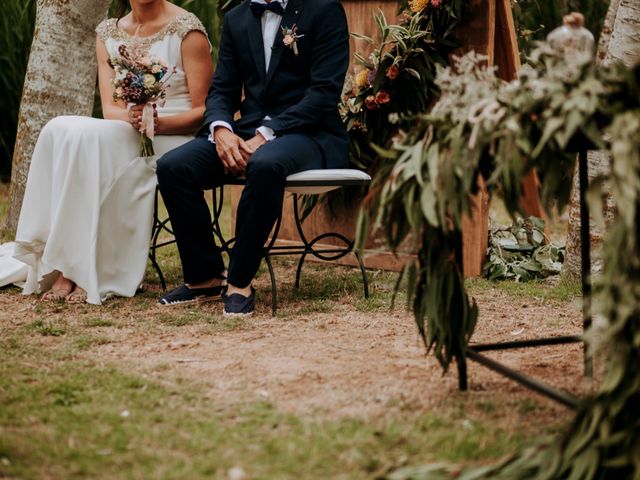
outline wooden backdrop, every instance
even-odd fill
[[[520,66],[515,28],[509,0],[471,0],[469,19],[460,29],[459,36],[462,46],[458,52],[459,56],[472,49],[488,56],[490,64],[497,64],[502,79],[509,80],[515,78]],[[476,197],[474,215],[464,221],[464,270],[466,276],[480,276],[486,253],[488,237],[488,194],[482,193]],[[397,4],[396,0],[343,0],[351,31],[375,37],[378,30],[372,17],[379,8],[391,23],[397,16]],[[335,231],[353,239],[355,221],[359,206],[355,205],[340,212],[332,212],[326,208],[317,208],[304,223],[304,230],[309,238],[328,231]],[[399,270],[411,253],[410,245],[395,255],[385,249],[383,240],[374,234],[367,242],[364,261],[368,268]],[[280,243],[295,242],[298,237],[293,221],[292,198],[286,198],[283,214],[283,223],[279,237]],[[525,204],[526,211],[539,215],[535,177],[525,186],[531,194],[532,200]],[[352,38],[350,43],[351,51],[362,50],[365,43]],[[240,189],[235,187],[231,194],[234,208],[239,198]],[[342,259],[341,263],[353,265],[353,259],[349,256]],[[353,74],[353,61],[349,72]],[[236,220],[233,214],[232,222]]]

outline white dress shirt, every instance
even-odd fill
[[[270,63],[272,51],[272,47],[280,27],[282,16],[272,11],[266,10],[261,17],[262,34],[266,72],[268,71]],[[230,124],[224,121],[213,121],[210,126],[210,132],[209,140],[214,144],[214,129],[219,126],[227,128],[232,131],[233,130]],[[275,136],[273,129],[265,126],[262,126],[256,129],[256,134],[259,133],[264,137],[266,141],[274,140]],[[285,10],[289,0],[272,0],[270,1],[280,3]],[[265,4],[270,3],[265,0],[252,0],[252,3],[256,3]],[[271,120],[268,116],[263,120]]]

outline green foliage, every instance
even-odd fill
[[[16,136],[19,105],[34,28],[36,0],[3,0],[1,8],[2,12],[0,16],[0,92],[2,92],[2,114],[0,118],[0,182],[8,180],[10,174],[14,145]]]
[[[370,144],[387,146],[399,127],[400,115],[424,113],[437,96],[438,88],[435,82],[436,66],[449,64],[449,57],[457,45],[454,36],[455,29],[464,17],[468,0],[445,1],[438,6],[427,5],[421,10],[406,13],[406,19],[401,25],[389,25],[381,11],[374,16],[378,31],[379,40],[355,33],[351,34],[357,39],[363,41],[374,51],[367,58],[357,52],[354,56],[360,68],[355,76],[347,78],[340,107],[341,114],[351,137],[350,155],[351,163],[375,173],[378,163],[386,161]]]
[[[512,0],[513,11],[518,35],[520,51],[526,57],[534,47],[534,41],[544,39],[549,32],[562,23],[562,16],[576,10],[585,16],[585,27],[593,33],[597,41],[611,0]]]
[[[528,282],[515,282],[511,280],[495,281],[490,281],[483,278],[466,279],[466,288],[471,292],[483,292],[499,290],[512,297],[524,300],[529,300],[532,298],[553,302],[569,302],[580,298],[582,294],[582,288],[580,283],[571,279],[560,278],[559,282],[555,285],[551,286],[542,280],[535,280]]]
[[[637,367],[640,357],[640,142],[640,66],[631,72],[621,64],[597,69],[589,60],[568,62],[544,43],[531,53],[531,66],[523,70],[520,80],[505,84],[498,83],[492,70],[482,66],[482,59],[469,54],[452,68],[440,69],[438,79],[443,95],[428,115],[420,116],[387,155],[395,158],[395,163],[377,176],[371,201],[372,211],[363,213],[362,227],[373,214],[379,225],[384,225],[389,245],[396,247],[411,234],[420,238],[419,267],[408,267],[409,283],[415,285],[414,315],[428,345],[434,348],[444,368],[465,348],[478,316],[461,283],[451,274],[453,259],[459,250],[463,214],[467,213],[479,174],[491,190],[501,190],[510,214],[518,214],[522,181],[533,167],[544,176],[543,200],[548,209],[556,201],[562,206],[568,197],[576,155],[559,158],[559,154],[592,147],[611,148],[614,160],[612,176],[599,176],[590,194],[593,211],[602,215],[602,184],[608,184],[617,203],[618,215],[606,237],[604,247],[605,272],[596,283],[594,310],[604,322],[600,331],[588,331],[591,347],[605,347],[609,355],[608,367],[598,393],[582,403],[570,431],[549,448],[530,450],[498,466],[472,471],[455,478],[528,479],[571,479],[640,478],[640,374]],[[429,469],[391,478],[434,478],[434,466]],[[425,313],[429,316],[429,331],[423,331]],[[439,303],[437,308],[427,305],[429,301]]]
[[[55,337],[64,335],[66,331],[64,327],[56,325],[52,322],[47,320],[42,319],[38,319],[33,322],[27,326],[28,330],[38,333],[43,336],[53,336]]]
[[[544,233],[545,221],[537,217],[519,218],[510,226],[491,228],[489,234],[489,245],[486,262],[483,270],[484,276],[491,280],[512,279],[516,281],[528,281],[538,278],[542,278],[560,273],[564,259],[564,248],[548,242]]]
[[[453,269],[455,246],[461,231],[463,216],[471,211],[471,197],[477,190],[477,176],[482,175],[489,186],[500,190],[511,214],[519,213],[522,179],[534,167],[545,177],[541,198],[548,208],[555,202],[561,207],[568,201],[575,158],[558,155],[580,142],[585,145],[603,145],[602,127],[611,122],[611,114],[639,103],[623,67],[615,66],[598,72],[589,62],[565,64],[558,53],[543,45],[532,53],[532,66],[523,71],[520,80],[506,84],[498,82],[493,69],[482,66],[483,58],[471,53],[458,60],[453,68],[439,68],[437,80],[442,92],[440,99],[429,114],[416,117],[411,127],[385,156],[396,161],[385,163],[374,180],[367,211],[363,211],[359,225],[359,239],[364,238],[371,218],[384,229],[389,245],[396,249],[410,234],[421,240],[421,267],[409,266],[409,285],[419,285],[415,292],[440,301],[437,310],[416,297],[415,312],[419,327],[428,309],[431,315],[432,330],[427,333],[429,345],[446,350],[444,366],[462,349],[458,343],[471,336],[476,315],[473,303],[458,297],[462,284],[449,269]],[[451,320],[454,311],[468,316],[460,320],[463,330],[457,330]]]

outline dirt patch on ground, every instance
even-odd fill
[[[445,376],[433,355],[426,355],[410,313],[369,313],[353,312],[345,305],[345,312],[314,314],[287,320],[258,314],[241,329],[212,334],[197,326],[165,329],[148,334],[136,328],[109,329],[110,342],[86,352],[91,358],[119,362],[161,377],[166,375],[192,378],[207,385],[212,401],[229,402],[264,398],[272,402],[280,409],[296,413],[325,412],[331,415],[380,415],[391,406],[427,409],[454,396],[459,399],[455,367]],[[475,338],[479,342],[502,341],[552,335],[578,334],[581,330],[580,304],[516,299],[499,291],[477,294],[481,315]],[[492,357],[576,394],[582,394],[582,350],[580,345],[493,353]],[[470,364],[470,388],[472,392],[500,392],[514,399],[534,398],[536,402],[548,403],[521,387],[478,365]],[[190,309],[181,309],[174,314],[189,315]],[[218,305],[200,308],[217,312]],[[549,403],[552,413],[563,411]]]

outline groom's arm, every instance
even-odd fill
[[[235,56],[229,23],[229,14],[224,16],[220,47],[219,48],[218,60],[216,68],[206,101],[205,121],[205,125],[209,125],[213,122],[223,122],[229,125],[232,125],[235,112],[239,109],[241,100],[241,93],[242,85],[241,76],[235,61]]]
[[[342,92],[345,76],[349,62],[349,37],[346,16],[343,8],[338,0],[333,0],[326,3],[322,11],[318,12],[315,33],[311,50],[311,61],[310,84],[302,100],[278,115],[262,124],[272,129],[276,135],[281,135],[291,131],[297,131],[318,125],[319,121],[328,113],[335,111]]]

